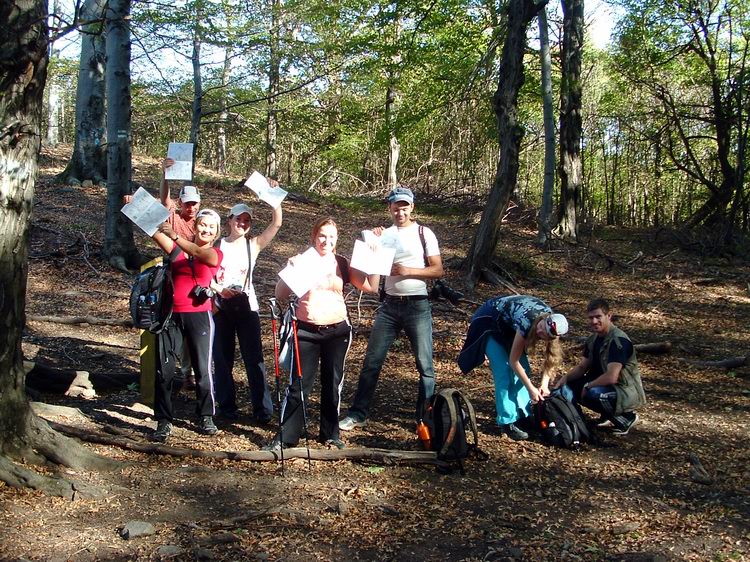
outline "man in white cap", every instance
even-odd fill
[[[160,188],[160,199],[162,204],[170,211],[170,215],[167,221],[175,232],[179,235],[189,240],[193,241],[195,219],[200,207],[200,195],[196,187],[191,185],[186,185],[181,188],[179,195],[179,209],[176,202],[171,197],[169,183],[165,176],[168,168],[174,165],[175,161],[170,158],[166,158],[162,163],[162,176]]]
[[[179,209],[176,201],[171,198],[170,188],[165,171],[175,163],[173,159],[167,158],[162,161],[162,177],[160,187],[160,202],[171,212],[166,222],[172,227],[176,234],[190,241],[194,240],[195,230],[195,220],[200,208],[200,195],[196,187],[191,185],[186,185],[181,188],[179,195]],[[178,376],[176,377],[175,394],[183,387],[188,390],[194,390],[196,383],[193,372],[187,343],[182,348],[180,356],[180,367]]]
[[[380,372],[391,345],[402,330],[409,339],[420,377],[416,411],[416,422],[421,421],[425,406],[434,393],[435,381],[432,351],[433,323],[426,281],[442,277],[444,272],[437,239],[431,230],[418,224],[412,217],[414,206],[414,194],[410,188],[399,186],[392,190],[387,197],[388,210],[394,225],[386,229],[376,228],[372,231],[381,237],[381,244],[397,249],[390,275],[386,277],[384,302],[378,310],[369,340],[354,399],[346,417],[340,421],[339,428],[345,431],[364,426],[369,415]],[[371,281],[377,288],[379,279]]]
[[[603,299],[594,299],[588,304],[587,311],[590,326],[593,333],[586,341],[581,361],[555,384],[554,388],[561,388],[564,396],[600,414],[599,427],[611,426],[613,434],[620,436],[627,435],[631,428],[638,423],[639,417],[634,410],[644,405],[646,401],[634,347],[627,334],[614,325],[608,302]]]

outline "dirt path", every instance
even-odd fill
[[[454,362],[475,304],[435,308],[435,361],[440,386],[456,385],[468,391],[480,416],[480,445],[491,456],[487,462],[470,462],[466,475],[441,476],[428,467],[370,465],[346,461],[288,461],[283,479],[277,464],[202,460],[139,454],[115,447],[90,445],[101,454],[123,461],[120,471],[71,475],[109,490],[105,498],[67,501],[0,485],[0,559],[53,560],[568,560],[743,560],[750,550],[750,369],[730,371],[700,368],[679,359],[708,360],[747,354],[750,337],[750,266],[690,255],[647,232],[602,231],[595,245],[618,262],[610,271],[599,271],[606,261],[578,249],[541,253],[533,246],[533,232],[518,221],[503,228],[502,242],[507,268],[522,291],[541,297],[571,318],[571,337],[565,343],[568,368],[580,353],[574,338],[588,334],[582,309],[589,298],[600,292],[615,303],[618,324],[637,342],[671,341],[672,355],[639,357],[650,404],[642,411],[642,422],[625,440],[602,434],[602,445],[577,453],[549,448],[537,442],[516,443],[498,435],[494,427],[493,385],[486,367],[463,378]],[[104,189],[56,186],[42,179],[35,204],[28,296],[28,313],[126,318],[130,278],[106,268],[97,255],[102,227]],[[29,321],[23,343],[26,358],[96,372],[138,372],[137,332],[121,327],[77,326]],[[410,416],[417,382],[408,346],[401,341],[387,360],[370,426],[344,435],[348,445],[416,449]],[[273,277],[288,256],[304,247],[312,217],[331,214],[339,221],[342,254],[350,253],[354,232],[387,220],[384,214],[290,202],[279,238],[261,256],[256,277],[262,302],[271,293]],[[141,442],[155,423],[133,389],[87,400],[42,395],[42,401],[80,409],[81,415],[52,415],[58,423],[98,430],[108,426]],[[224,451],[256,450],[273,437],[273,426],[254,426],[247,413],[213,439],[196,434],[192,420],[193,398],[182,393],[173,445]],[[445,261],[462,255],[473,229],[464,215],[421,214],[419,218],[436,229]],[[354,389],[367,339],[358,335],[347,360],[344,408]],[[117,531],[130,520],[151,522],[155,534],[125,541]],[[240,195],[216,190],[204,192],[205,205],[225,211]],[[700,485],[691,479],[690,453],[700,459],[713,483]],[[368,330],[373,309],[366,304],[352,318],[358,327]],[[43,165],[45,178],[62,164],[50,155]],[[243,404],[249,403],[241,370],[235,370]],[[474,299],[478,303],[494,294],[484,285]],[[317,403],[313,399],[311,426],[317,429]],[[271,215],[260,207],[258,223],[263,226]],[[270,349],[268,321],[264,322],[264,345]],[[157,163],[143,160],[138,169],[155,169]],[[641,250],[645,256],[625,267]]]

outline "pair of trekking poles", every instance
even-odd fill
[[[281,311],[275,298],[269,298],[269,305],[271,310],[272,328],[274,352],[274,363],[278,409],[279,413],[279,435],[281,470],[282,476],[284,476],[284,452],[283,425],[284,411],[282,407],[280,364],[279,355],[280,351],[277,333],[278,322],[281,317]],[[308,468],[311,468],[311,457],[309,445],[307,419],[298,341],[296,309],[297,302],[295,298],[289,304],[291,316],[291,324],[293,347],[291,354],[290,377],[294,377],[295,366],[299,389],[303,418],[305,444],[307,452]]]

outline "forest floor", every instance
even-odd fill
[[[638,343],[671,342],[671,354],[638,356],[649,403],[640,413],[642,422],[624,439],[600,432],[601,444],[575,452],[545,446],[540,441],[514,442],[499,434],[494,423],[493,381],[486,365],[463,377],[454,362],[473,311],[480,302],[507,290],[483,285],[456,309],[444,302],[434,306],[437,384],[465,389],[479,414],[481,448],[489,454],[488,461],[468,460],[465,474],[440,475],[431,466],[364,462],[288,460],[282,477],[279,463],[205,459],[141,453],[111,445],[87,444],[90,449],[122,463],[118,471],[62,473],[107,491],[102,497],[66,500],[0,485],[0,560],[473,560],[750,560],[750,368],[705,368],[694,363],[747,355],[750,344],[750,264],[683,249],[668,232],[602,229],[580,248],[558,244],[550,252],[535,248],[532,221],[513,214],[501,231],[503,265],[521,292],[539,296],[571,320],[571,332],[564,341],[566,368],[580,357],[580,339],[588,334],[584,305],[595,295],[611,299],[618,324]],[[111,269],[98,257],[103,235],[105,188],[54,185],[53,180],[69,151],[45,151],[34,207],[27,302],[27,314],[127,319],[131,277]],[[119,326],[73,325],[29,319],[23,337],[25,358],[57,367],[136,376],[139,366],[138,330]],[[349,447],[379,447],[398,450],[418,450],[411,415],[418,380],[409,348],[402,338],[394,345],[384,368],[369,426],[341,434]],[[305,247],[314,218],[331,214],[339,224],[341,254],[349,255],[356,235],[362,228],[389,224],[384,207],[291,201],[284,203],[284,224],[275,242],[261,254],[255,277],[261,303],[265,303],[284,260]],[[109,431],[144,444],[155,422],[134,386],[87,399],[44,393],[38,400],[77,409],[44,416],[54,422],[102,433]],[[192,419],[195,398],[183,392],[177,402],[178,421],[170,445],[212,451],[255,451],[273,438],[275,426],[255,426],[249,415],[247,386],[238,360],[234,373],[245,409],[237,423],[221,422],[218,437],[199,436]],[[417,202],[418,218],[436,230],[451,285],[462,285],[454,266],[467,250],[480,211],[442,209]],[[203,205],[224,212],[235,202],[252,199],[246,192],[208,177],[203,184]],[[348,355],[342,414],[354,391],[367,337],[359,334]],[[366,333],[374,311],[373,299],[350,307],[354,326]],[[125,541],[118,531],[132,519],[152,523],[155,534]],[[157,161],[136,159],[137,178],[150,188],[157,188]],[[262,315],[267,365],[272,365],[270,321]],[[312,396],[310,410],[311,437],[317,434],[317,398]],[[256,232],[265,227],[271,212],[258,204]],[[158,255],[149,239],[137,233],[137,243],[147,254]],[[696,478],[690,455],[701,462],[709,478]]]

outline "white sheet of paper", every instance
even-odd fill
[[[170,214],[169,210],[143,188],[139,186],[139,189],[133,194],[131,202],[123,206],[121,210],[128,218],[149,236],[153,236],[159,226],[167,220]]]
[[[172,159],[176,162],[170,167],[165,170],[165,178],[168,180],[192,180],[192,169],[193,143],[169,143],[167,157]]]
[[[303,253],[295,258],[295,265],[289,264],[279,272],[279,276],[298,297],[302,296],[318,284],[324,275],[321,265],[322,258],[315,249],[311,247]]]
[[[374,250],[365,242],[356,239],[354,246],[350,266],[369,275],[370,274],[390,275],[396,250],[392,248],[388,248],[378,245]]]
[[[279,187],[271,187],[266,178],[255,170],[246,181],[245,185],[257,194],[259,199],[270,205],[274,209],[278,207],[288,194],[288,192]]]

